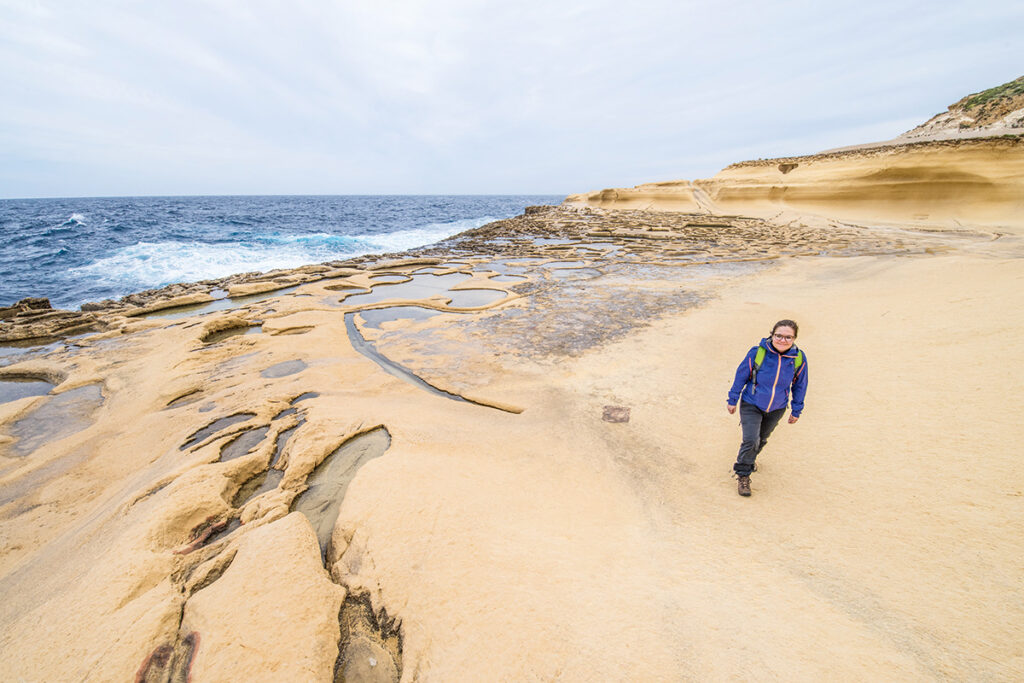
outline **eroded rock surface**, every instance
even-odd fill
[[[928,229],[984,229],[994,233],[1024,233],[1021,198],[1024,194],[1024,134],[1005,137],[908,142],[837,150],[807,156],[756,160],[732,164],[710,178],[641,185],[633,188],[619,188],[568,196],[566,202],[576,206],[677,211],[678,198],[693,198],[700,209],[710,213],[741,213],[773,220],[780,214],[826,217],[866,225],[910,226]]]
[[[941,513],[899,482],[913,482],[903,467],[924,467],[918,439],[942,435],[929,451],[961,463],[964,443],[991,445],[991,412],[960,406],[988,431],[957,438],[940,408],[949,386],[893,381],[923,362],[922,382],[939,382],[948,352],[927,341],[955,337],[964,368],[948,368],[958,389],[968,386],[961,369],[1002,397],[1008,392],[1003,365],[970,344],[1020,338],[1016,311],[995,314],[992,291],[1009,291],[1022,274],[1017,244],[984,232],[883,228],[793,215],[763,217],[533,206],[527,212],[418,251],[161,290],[91,310],[98,332],[45,347],[0,369],[0,377],[46,379],[49,391],[0,403],[0,675],[6,680],[615,680],[738,679],[769,671],[796,677],[1001,678],[1019,641],[1019,613],[987,610],[989,597],[1019,594],[1010,580],[1017,539],[995,531],[1019,513],[1010,459],[989,455],[985,472],[926,466],[948,499]],[[810,319],[806,332],[822,416],[781,431],[742,509],[727,474],[736,430],[720,403],[737,359],[774,317]],[[964,576],[945,560],[947,535],[993,569],[990,585],[970,584],[984,604],[955,594],[938,607],[921,607]],[[100,395],[70,432],[58,428],[64,404],[89,391]],[[856,465],[820,457],[838,438],[857,451]],[[201,306],[161,317],[140,314],[184,301]],[[985,646],[956,639],[966,617]],[[983,322],[998,317],[1007,324],[989,335]],[[864,352],[865,335],[886,353]],[[377,354],[362,353],[351,330]],[[213,286],[238,295],[214,299]],[[837,542],[833,519],[846,519]],[[734,633],[745,632],[739,658]],[[837,484],[824,469],[844,471]]]

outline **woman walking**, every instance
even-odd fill
[[[770,335],[749,351],[738,367],[727,400],[727,409],[730,414],[735,414],[739,401],[742,440],[734,470],[738,477],[738,493],[742,496],[751,496],[750,475],[756,469],[755,460],[785,412],[792,392],[792,409],[788,422],[796,423],[803,409],[808,380],[807,357],[795,344],[798,331],[797,323],[789,319],[776,322]]]

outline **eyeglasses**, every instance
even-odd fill
[[[781,341],[793,341],[795,338],[795,336],[791,335],[773,334],[773,337]]]

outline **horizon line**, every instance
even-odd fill
[[[45,200],[98,199],[137,199],[160,198],[219,198],[236,197],[240,198],[249,197],[451,197],[455,196],[466,197],[504,197],[527,196],[566,196],[573,193],[529,192],[517,193],[339,193],[335,194],[325,193],[271,193],[209,194],[141,194],[111,195],[78,195],[11,197],[0,197],[0,201]]]

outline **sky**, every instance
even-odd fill
[[[1024,1],[1005,1],[654,0],[612,1],[369,0],[220,0],[56,1],[0,0],[0,198],[153,195],[300,194],[562,194],[666,180],[709,177],[733,161],[812,153],[834,147],[887,139],[911,129],[964,96],[1024,76]]]

